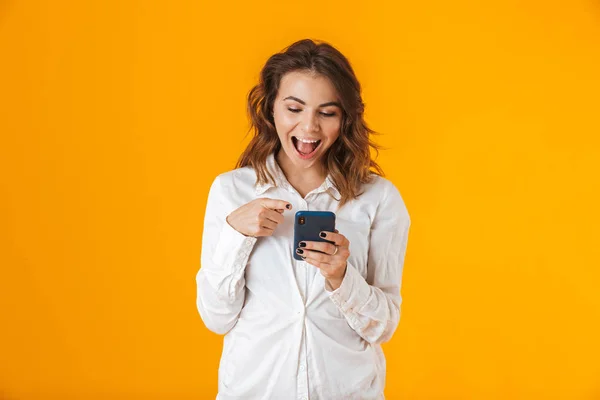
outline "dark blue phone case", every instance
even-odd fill
[[[334,243],[319,236],[321,231],[335,232],[335,215],[333,212],[325,211],[298,211],[295,215],[293,253],[296,260],[303,260],[301,256],[296,253],[300,241],[316,241]],[[300,217],[304,217],[306,223],[302,224],[299,223]]]

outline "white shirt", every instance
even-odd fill
[[[320,187],[303,197],[290,185],[272,154],[268,158],[267,166],[276,180],[276,184],[255,185],[257,173],[250,167],[239,168],[217,176],[211,186],[207,202],[201,252],[201,267],[197,275],[197,308],[204,323],[211,331],[224,335],[223,350],[218,373],[218,400],[241,399],[296,399],[300,400],[383,399],[386,371],[385,357],[380,345],[391,338],[399,322],[401,298],[401,281],[410,223],[410,218],[400,193],[390,180],[376,176],[372,182],[363,186],[364,194],[339,208],[339,194],[329,175]],[[336,227],[350,242],[346,273],[340,287],[334,291],[318,269],[307,262],[293,259],[293,236],[294,214],[300,210],[331,211],[336,213]],[[259,197],[279,199],[292,203],[293,209],[284,211],[285,221],[278,225],[271,237],[245,237],[226,222],[226,216],[239,207]]]

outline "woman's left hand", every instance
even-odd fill
[[[327,279],[334,290],[340,286],[345,275],[347,264],[347,260],[350,254],[349,249],[349,240],[335,229],[335,232],[329,232],[325,231],[321,232],[321,237],[329,241],[334,242],[334,244],[325,242],[307,241],[300,242],[300,247],[296,251],[307,262],[320,269],[321,274]]]

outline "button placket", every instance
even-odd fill
[[[301,400],[303,399],[308,400],[308,373],[306,365],[306,327],[304,327],[302,338],[301,347],[300,358],[299,356],[300,364],[298,370],[297,388],[298,398]]]
[[[301,345],[301,349],[299,357],[299,362],[297,378],[297,395],[299,400],[308,400],[308,372],[306,356],[306,328],[305,321],[303,321],[304,328],[303,329]],[[297,264],[302,266],[302,268],[295,268],[295,274],[304,304],[306,304],[308,288],[308,264],[305,260]],[[304,210],[309,211],[309,204],[306,199],[301,196],[295,189],[288,187],[289,191],[299,196],[299,210]],[[306,316],[305,311],[302,311],[297,313],[305,320]]]

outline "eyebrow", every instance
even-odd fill
[[[336,106],[340,108],[341,109],[342,108],[340,104],[338,102],[334,101],[325,103],[319,105],[319,107],[334,106]],[[294,100],[304,105],[306,105],[306,103],[302,100],[296,97],[292,96],[289,96],[285,98],[282,100],[287,100],[289,99]]]

